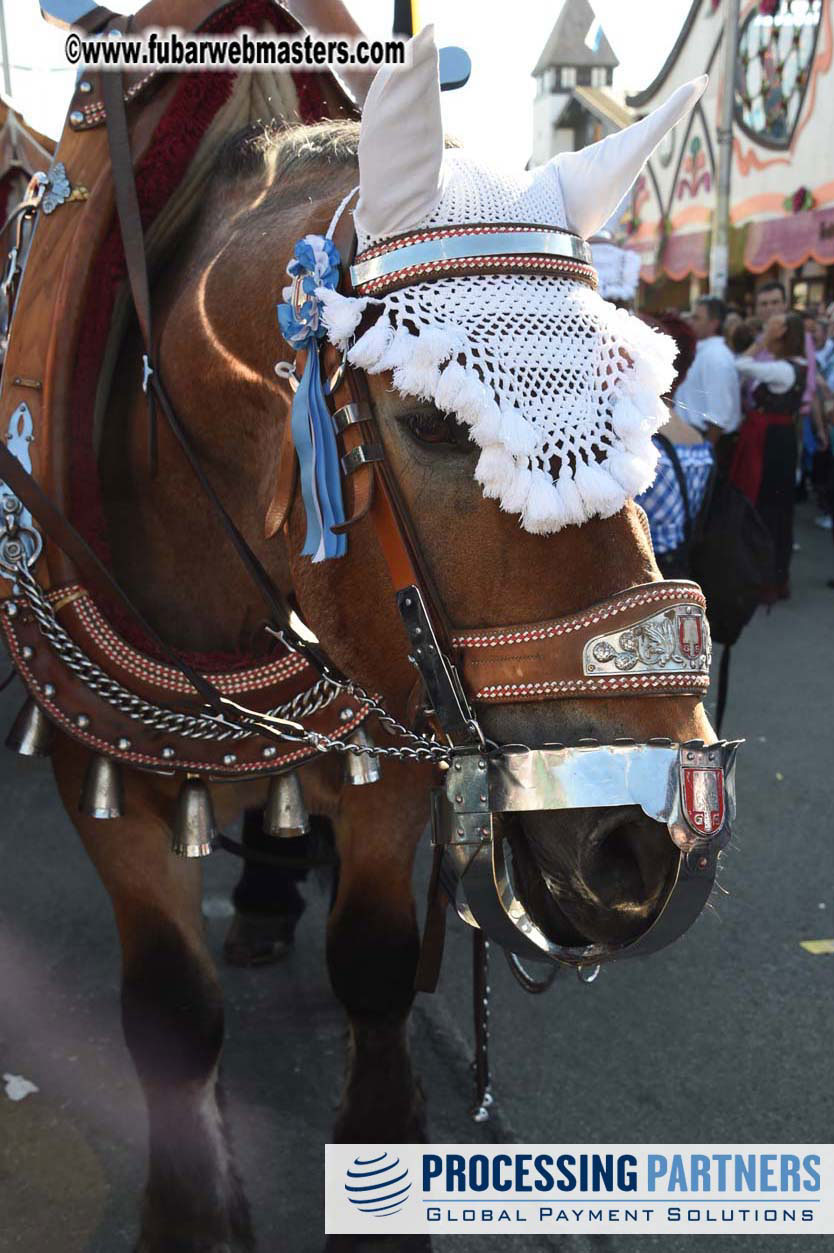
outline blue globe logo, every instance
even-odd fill
[[[411,1186],[408,1168],[401,1163],[398,1157],[387,1152],[367,1157],[356,1157],[346,1173],[345,1190],[351,1202],[359,1211],[381,1217],[391,1216],[399,1211],[407,1199]]]

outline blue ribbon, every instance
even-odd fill
[[[291,419],[292,436],[299,462],[301,492],[306,514],[307,528],[302,554],[312,557],[314,562],[345,555],[348,543],[345,534],[333,534],[332,527],[345,521],[339,458],[335,433],[323,392],[317,341],[313,340],[307,347],[307,360],[302,378],[293,399]]]

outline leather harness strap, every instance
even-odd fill
[[[349,525],[369,511],[380,548],[385,559],[395,591],[399,593],[411,586],[419,587],[428,602],[432,620],[442,642],[448,647],[451,636],[451,626],[445,613],[442,600],[437,594],[432,576],[421,555],[420,546],[413,531],[408,510],[402,501],[398,485],[384,457],[361,468],[366,481],[361,486],[361,498],[354,501],[354,513]],[[372,403],[366,373],[345,366],[343,386],[353,404],[358,404],[364,415],[362,442],[384,446]],[[342,267],[340,289],[348,295],[353,292],[351,268],[356,245],[356,237],[351,214],[345,211],[334,228],[333,241],[339,252]],[[350,446],[356,447],[360,439],[353,435]],[[344,393],[338,392],[335,398],[338,404]]]
[[[151,321],[149,291],[143,233],[131,156],[121,71],[103,75],[102,89],[107,110],[107,126],[112,170],[127,273],[146,352],[146,387],[150,398],[154,398],[186,457],[202,490],[210,501],[229,540],[267,604],[287,643],[313,663],[324,675],[343,678],[322,651],[298,635],[291,623],[291,607],[233,521],[205,473],[193,448],[189,435],[167,396],[161,377],[159,358],[152,359]]]
[[[157,471],[157,435],[154,393],[148,386],[153,341],[150,293],[144,245],[144,236],[135,180],[124,99],[124,84],[122,71],[102,74],[102,97],[105,103],[107,133],[114,192],[121,230],[125,260],[134,307],[146,352],[144,385],[148,398],[148,467],[153,476]]]

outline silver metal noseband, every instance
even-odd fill
[[[445,787],[432,791],[433,844],[444,847],[457,879],[455,905],[462,919],[523,958],[580,966],[656,951],[684,932],[698,916],[711,890],[719,851],[726,846],[735,814],[735,759],[740,742],[720,742],[707,747],[700,740],[681,745],[659,742],[532,749],[505,746],[499,753],[457,752],[446,776]],[[532,919],[515,891],[512,869],[501,835],[494,832],[494,815],[638,805],[649,818],[666,825],[679,854],[675,878],[657,914],[639,938],[622,943],[567,947],[551,941]]]

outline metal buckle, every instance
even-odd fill
[[[342,471],[346,477],[364,465],[382,461],[384,457],[382,446],[378,444],[370,444],[366,445],[359,445],[346,454],[341,459]]]
[[[17,246],[12,246],[8,253],[6,269],[0,288],[5,296],[8,296],[10,290],[20,270],[18,263],[18,250]]]

